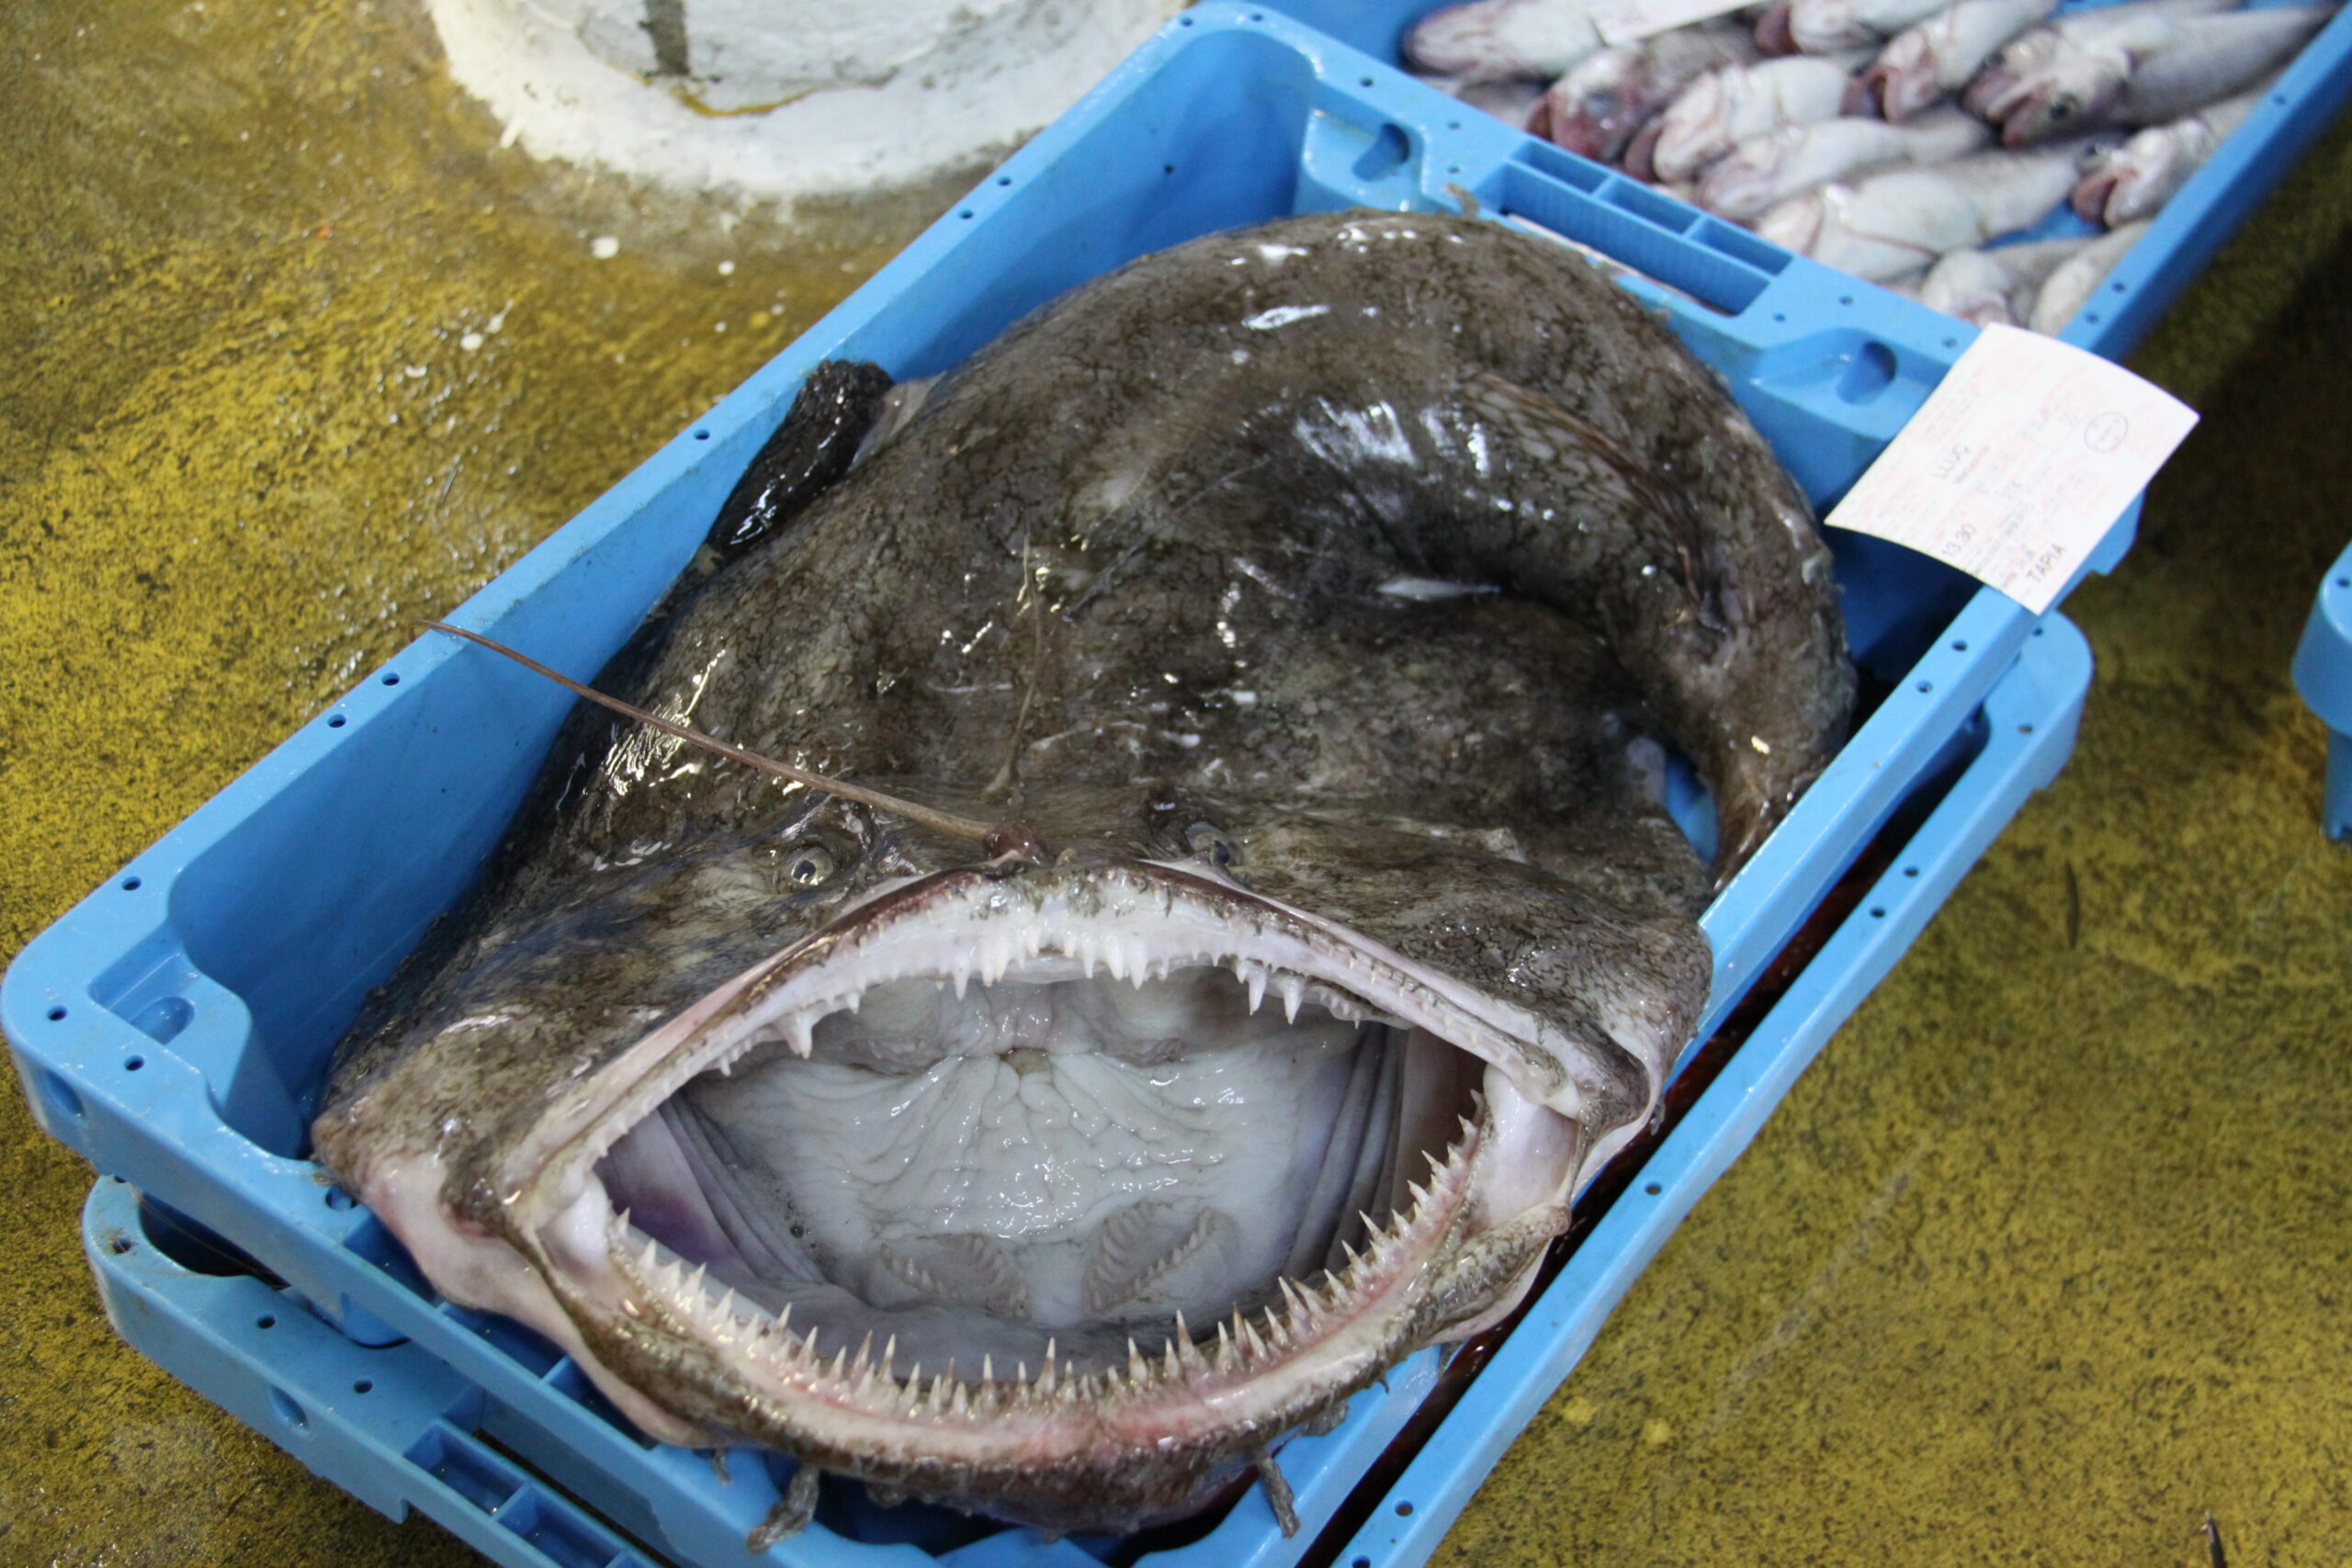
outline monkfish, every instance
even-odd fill
[[[1834,754],[1853,697],[1830,561],[1802,494],[1713,378],[1647,310],[1560,247],[1465,218],[1354,212],[1295,218],[1147,255],[1041,308],[933,384],[833,363],[813,374],[684,577],[594,683],[668,728],[577,706],[476,888],[367,1007],[341,1048],[313,1134],[322,1164],[385,1221],[448,1299],[516,1317],[557,1343],[644,1433],[673,1444],[771,1446],[802,1461],[755,1550],[807,1521],[821,1472],[1054,1530],[1124,1530],[1185,1513],[1255,1466],[1285,1528],[1294,1523],[1273,1451],[1416,1348],[1494,1325],[1520,1302],[1583,1182],[1643,1127],[1710,987],[1700,911]],[[1716,820],[1712,869],[1657,800],[1669,748],[1705,782]],[[681,726],[820,776],[799,784],[707,754]]]

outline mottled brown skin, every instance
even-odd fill
[[[795,521],[688,589],[605,671],[600,686],[752,750],[993,821],[1017,817],[1083,866],[1209,854],[1193,825],[1222,829],[1235,879],[1559,1023],[1598,1063],[1590,1140],[1645,1113],[1659,1047],[1611,1037],[1603,1003],[1679,1044],[1704,1002],[1709,960],[1695,921],[1710,883],[1671,821],[1634,786],[1623,752],[1637,727],[1664,735],[1697,762],[1717,798],[1727,868],[1751,850],[1840,739],[1851,688],[1825,552],[1790,481],[1705,372],[1655,320],[1569,254],[1492,226],[1434,216],[1353,213],[1299,218],[1150,255],[1041,310],[948,378],[909,424]],[[440,1147],[453,1211],[497,1233],[503,1218],[491,1172],[535,1121],[656,1021],[852,906],[883,880],[977,863],[979,848],[791,788],[583,706],[570,721],[478,897],[433,940],[347,1040],[316,1134],[324,1163],[354,1183],[381,1149]],[[638,1387],[695,1420],[759,1435],[758,1413],[714,1408],[673,1348],[600,1346]],[[452,1019],[500,1006],[516,1016],[453,1049],[413,1047]],[[1420,603],[1377,592],[1396,578],[1443,578],[1496,591]],[[883,1480],[985,1502],[998,1478],[899,1473]],[[840,869],[814,889],[784,879],[791,850],[824,843]],[[1550,1233],[1543,1228],[1484,1270],[1499,1291]],[[1166,1495],[1196,1494],[1209,1461],[1194,1455]]]

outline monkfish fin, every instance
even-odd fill
[[[732,557],[788,525],[849,470],[882,412],[893,380],[881,367],[869,362],[828,360],[818,365],[806,378],[780,424],[761,448],[721,507],[706,539],[707,547],[722,557]]]
[[[798,1535],[815,1517],[820,1473],[814,1466],[803,1461],[786,1489],[785,1494],[746,1539],[746,1551],[755,1558],[784,1540]]]

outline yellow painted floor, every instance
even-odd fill
[[[2352,1562],[2352,852],[2317,835],[2322,732],[2291,695],[2285,667],[2321,570],[2352,533],[2352,132],[2339,126],[2153,338],[2137,365],[2208,413],[2157,488],[2136,552],[2072,602],[2101,666],[2075,762],[2024,815],[1671,1243],[1455,1529],[1447,1563],[2209,1563],[2209,1510],[2235,1567]],[[764,213],[645,198],[607,182],[537,170],[440,78],[429,30],[407,0],[296,6],[32,0],[11,8],[0,109],[0,958],[407,639],[406,620],[451,606],[784,344],[910,233],[921,199],[787,235]],[[423,1564],[463,1556],[429,1523],[392,1526],[119,1346],[96,1308],[74,1225],[91,1174],[0,1093],[0,1564]]]

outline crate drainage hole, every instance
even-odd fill
[[[328,719],[328,728],[338,728],[345,727],[347,722],[346,716],[338,713]]]
[[[1880,396],[1894,381],[1897,367],[1894,352],[1883,344],[1871,342],[1864,344],[1838,383],[1836,392],[1841,400],[1849,403],[1867,402]]]
[[[364,1395],[372,1392],[373,1386],[372,1380],[363,1379],[355,1382],[352,1386],[353,1392],[356,1394]]]
[[[47,1010],[46,1018],[51,1021],[59,1021],[64,1020],[68,1014],[67,1009],[62,1006],[56,1006]]]
[[[85,1114],[85,1109],[76,1092],[64,1079],[52,1072],[43,1072],[40,1079],[44,1096],[54,1109],[69,1118],[81,1119]]]
[[[389,672],[380,677],[380,683],[388,687],[398,685],[400,678],[397,672]]]
[[[1394,123],[1385,123],[1364,153],[1356,161],[1352,171],[1357,178],[1371,181],[1385,179],[1404,165],[1410,154],[1410,141],[1403,129]]]
[[[1400,1517],[1408,1517],[1414,1512],[1414,1505],[1408,1500],[1397,1504],[1395,1511]]]
[[[300,1405],[280,1390],[273,1388],[270,1393],[270,1404],[273,1411],[282,1423],[297,1430],[307,1429],[307,1416]]]
[[[187,998],[177,996],[159,997],[142,1009],[132,1020],[133,1026],[159,1043],[167,1043],[186,1030],[193,1020],[195,1009]]]
[[[1645,1183],[1644,1190],[1646,1194],[1655,1196],[1662,1194],[1662,1184],[1656,1182]]]
[[[347,1211],[354,1207],[355,1201],[348,1193],[338,1188],[331,1188],[324,1193],[324,1201],[329,1208],[338,1211]]]
[[[136,1242],[127,1235],[117,1235],[109,1244],[109,1251],[118,1256],[128,1254],[135,1249]]]
[[[134,875],[124,879],[120,885],[123,891],[137,891],[142,885],[141,878]]]
[[[274,1314],[266,1314],[256,1319],[256,1327],[265,1330],[269,1329],[275,1326],[277,1320]]]
[[[129,1058],[124,1064],[125,1070],[134,1072],[142,1069],[145,1064],[142,1056],[135,1055]]]

